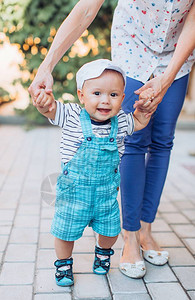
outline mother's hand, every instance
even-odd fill
[[[53,78],[50,72],[48,71],[42,70],[40,67],[33,81],[30,86],[29,85],[28,91],[32,97],[33,105],[35,105],[36,99],[40,93],[42,89],[45,89],[45,91],[47,94],[51,94],[52,93],[53,79]]]
[[[144,85],[139,89],[134,92],[134,93],[138,95],[145,90],[149,88],[152,88],[154,92],[153,97],[150,104],[146,107],[144,111],[148,113],[150,113],[153,111],[155,111],[155,109],[162,100],[170,85],[171,85],[164,74],[161,75],[150,80]],[[143,103],[140,101],[136,101],[134,105],[134,108],[139,108]]]

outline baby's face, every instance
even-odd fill
[[[105,70],[99,77],[85,81],[82,90],[78,90],[78,96],[81,103],[84,104],[86,110],[90,116],[93,120],[101,122],[111,118],[116,115],[119,111],[121,107],[122,102],[124,98],[124,83],[122,75],[117,72],[109,70]]]

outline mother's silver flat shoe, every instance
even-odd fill
[[[150,263],[154,265],[160,266],[166,264],[168,261],[169,257],[169,253],[166,251],[147,250],[143,250],[142,248],[143,254],[144,259],[148,261]]]
[[[135,263],[120,263],[119,266],[119,270],[125,275],[131,278],[142,278],[146,273],[146,269],[144,261],[139,261]]]

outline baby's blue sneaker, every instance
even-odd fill
[[[114,254],[114,250],[110,248],[111,249],[105,249],[95,246],[95,257],[93,267],[93,272],[96,274],[100,275],[104,275],[108,273],[110,268],[110,256]],[[105,255],[105,259],[104,257]]]
[[[64,286],[62,287],[69,286],[70,286],[74,284],[73,272],[72,271],[73,259],[71,258],[67,259],[56,260],[54,263],[55,267],[56,267],[56,271],[55,275],[56,283],[58,286]]]

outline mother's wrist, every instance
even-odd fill
[[[162,84],[162,89],[170,87],[175,78],[175,75],[174,74],[167,71],[167,72],[165,71],[164,75],[163,73]]]
[[[50,64],[45,61],[43,61],[40,65],[38,69],[38,70],[42,72],[49,73],[51,74],[53,70],[52,66],[50,65],[52,64]]]
[[[51,75],[51,73],[50,69],[44,66],[40,65],[36,74],[36,77],[35,78],[42,81],[42,80]]]
[[[164,79],[166,83],[166,84],[170,86],[174,80],[177,74],[177,72],[175,68],[172,64],[169,64],[169,65],[166,69],[163,75],[164,75]]]

